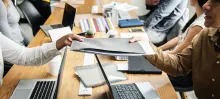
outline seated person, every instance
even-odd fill
[[[220,99],[220,89],[219,91],[220,82],[219,84],[220,78],[219,74],[220,68],[219,69],[220,63],[219,55],[220,51],[220,12],[219,14],[220,8],[220,1],[218,0],[208,0],[203,6],[203,8],[205,12],[205,23],[204,23],[207,28],[202,30],[196,37],[192,42],[190,46],[184,49],[181,53],[177,54],[171,54],[165,53],[160,49],[156,47],[151,43],[151,45],[156,54],[152,55],[145,55],[146,59],[148,59],[153,65],[171,75],[175,77],[177,76],[181,76],[186,75],[192,72],[192,76],[194,92],[198,99]],[[141,39],[139,38],[134,37],[130,42],[135,42]]]
[[[189,46],[192,40],[196,35],[197,34],[204,28],[205,28],[204,24],[205,20],[204,18],[205,16],[204,12],[202,8],[202,7],[205,3],[208,0],[190,0],[190,2],[191,6],[192,6],[196,9],[196,13],[188,22],[185,26],[182,31],[182,33],[180,33],[178,37],[176,37],[169,41],[165,44],[159,47],[160,48],[164,51],[167,50],[169,50],[173,48],[175,49],[173,51],[169,51],[167,52],[171,54],[175,54],[179,53],[185,48]]]
[[[59,51],[61,49],[66,46],[70,46],[72,42],[72,39],[77,39],[75,40],[83,41],[83,39],[79,36],[73,34],[69,34],[65,36],[64,36],[55,42],[45,44],[41,46],[32,48],[25,48],[25,47],[18,44],[6,37],[0,33],[0,41],[1,39],[0,46],[0,86],[3,84],[2,79],[4,70],[3,60],[4,60],[13,64],[24,65],[33,66],[40,65],[44,64],[48,62],[56,56],[60,54]]]
[[[0,0],[0,30],[3,34],[4,35],[17,43],[23,45],[27,45],[29,42],[29,40],[24,39],[24,36],[22,35],[22,31],[18,23],[20,19],[19,13],[17,11],[11,0]],[[25,34],[24,32],[23,34]]]
[[[154,8],[154,9],[149,16],[145,19],[144,20],[145,27],[150,40],[153,43],[159,45],[163,44],[167,40],[167,36],[170,34],[177,36],[179,32],[188,20],[188,15],[187,17],[188,11],[187,6],[188,0],[145,0],[145,1],[147,8]],[[182,25],[174,28],[178,28],[179,29],[174,29],[176,31],[172,31],[175,25]],[[181,24],[177,24],[177,22],[181,22]],[[155,8],[153,7],[154,5],[155,7]],[[172,34],[175,33],[177,34]],[[173,38],[172,36],[171,38]],[[171,33],[172,32],[174,33]]]

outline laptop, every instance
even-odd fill
[[[107,86],[105,85],[104,87],[108,94],[107,93],[108,98],[113,99],[160,99],[160,97],[159,96],[151,85],[151,84],[147,82],[135,83],[127,84],[123,84],[111,85],[111,84],[102,66],[102,65],[99,60],[97,55],[95,54],[96,59],[100,68],[102,76],[104,77],[105,82],[107,85]]]
[[[40,79],[24,80],[20,80],[13,93],[10,99],[57,99],[60,87],[63,74],[63,70],[65,62],[67,50],[67,48],[65,48],[65,50],[60,67],[58,77],[57,79]]]
[[[49,36],[49,34],[48,30],[59,28],[70,26],[68,27],[72,28],[73,26],[76,13],[76,8],[73,7],[67,3],[65,5],[63,17],[62,24],[58,24],[48,25],[43,25],[39,27],[44,31],[44,34],[45,32],[46,36]]]
[[[138,74],[162,74],[162,71],[154,66],[143,56],[129,56],[128,59],[128,64],[125,64],[128,66],[127,70],[119,70],[121,71],[129,73]]]

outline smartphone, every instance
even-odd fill
[[[129,29],[129,32],[144,32],[144,30],[142,29]]]

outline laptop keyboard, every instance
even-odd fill
[[[37,81],[37,82],[31,95],[30,99],[50,99],[52,94],[53,88],[54,90],[55,82],[56,81]]]
[[[53,29],[60,28],[64,27],[63,26],[62,24],[56,24],[54,25],[50,25]]]
[[[144,99],[144,98],[140,92],[137,88],[135,84],[124,84],[122,85],[114,85],[116,89],[118,94],[119,94],[120,99]]]

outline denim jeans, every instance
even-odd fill
[[[176,35],[176,37],[179,33],[179,32],[188,20],[184,20],[187,19],[188,19],[189,16],[184,14],[188,14],[186,12],[187,8],[188,0],[161,0],[159,4],[155,10],[144,20],[145,28],[147,31],[151,31],[151,33],[148,33],[149,39],[152,40],[153,43],[161,43],[162,41],[167,40],[167,35],[169,35],[171,31],[172,33],[172,35]],[[179,26],[181,27],[176,27],[176,29],[174,29],[172,28],[178,24],[179,24],[178,22],[180,22],[180,24]],[[184,19],[183,21],[179,21],[182,19]],[[170,38],[173,38],[173,36],[170,36]]]

